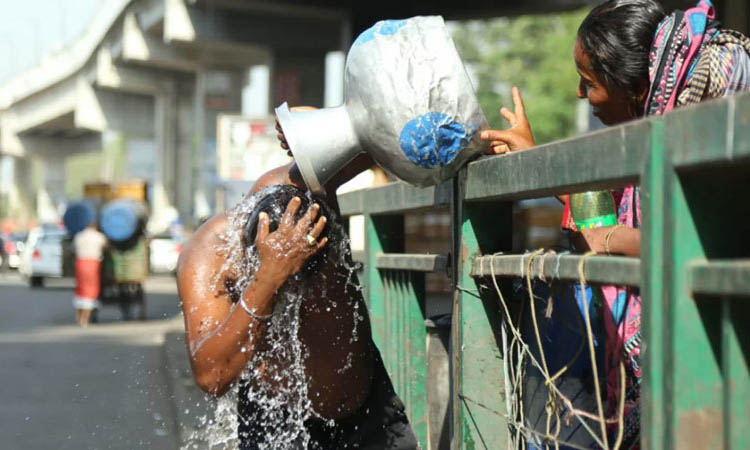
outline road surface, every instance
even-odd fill
[[[151,280],[146,284],[148,321],[121,322],[118,308],[104,307],[97,323],[84,330],[73,324],[72,280],[57,280],[46,283],[49,287],[30,289],[22,279],[12,273],[0,275],[0,359],[0,448],[25,450],[108,449],[177,449],[177,435],[174,408],[164,366],[163,337],[165,331],[181,326],[176,318],[179,308],[173,279],[169,277]]]

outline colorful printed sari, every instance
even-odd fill
[[[644,111],[646,116],[665,114],[674,108],[750,89],[750,39],[738,32],[722,29],[716,21],[713,7],[709,0],[701,0],[696,7],[685,11],[677,11],[666,17],[658,26],[649,56],[650,87]],[[623,448],[638,448],[640,436],[640,407],[641,297],[638,289],[629,287],[603,286],[603,319],[606,336],[607,413],[610,418],[616,417],[620,391],[619,364],[623,361],[626,371],[626,389]],[[640,195],[638,186],[629,186],[612,192],[618,208],[618,223],[628,227],[639,228],[641,224]],[[567,203],[562,227],[576,230]],[[617,423],[610,426],[610,433],[617,434]]]

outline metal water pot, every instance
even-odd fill
[[[429,16],[398,20],[381,20],[358,36],[348,53],[345,74],[345,102],[341,106],[310,111],[291,112],[285,102],[275,110],[277,117],[305,182],[312,191],[322,193],[324,184],[361,152],[368,152],[380,166],[404,181],[420,186],[433,185],[453,176],[462,165],[473,157],[486,151],[488,147],[478,136],[480,130],[487,128],[486,119],[477,100],[470,81],[441,16]]]

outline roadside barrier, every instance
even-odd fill
[[[453,281],[453,311],[451,337],[451,448],[511,448],[541,432],[529,428],[523,420],[518,389],[523,363],[544,368],[544,361],[535,361],[523,347],[535,343],[519,339],[503,299],[510,300],[512,278],[533,279],[639,286],[642,297],[642,381],[641,440],[643,448],[749,448],[747,428],[750,412],[750,232],[750,93],[677,110],[663,117],[650,118],[520,152],[484,158],[471,163],[454,178],[435,187],[419,188],[399,183],[339,195],[342,216],[364,215],[366,249],[359,257],[364,265],[361,279],[373,326],[373,334],[423,447],[427,448],[427,384],[437,382],[427,378],[425,314],[425,273],[449,271]],[[515,201],[567,193],[616,188],[640,184],[643,220],[640,258],[536,252],[514,255],[512,245],[512,206]],[[444,255],[405,254],[404,213],[438,208],[449,208],[453,227],[452,251]],[[545,372],[550,414],[567,414],[565,420],[583,420],[603,448],[615,448],[619,444],[602,438],[602,412],[577,412],[554,392],[559,379]],[[559,417],[537,438],[553,447],[564,444],[553,432]],[[581,348],[580,357],[589,357],[587,348]]]

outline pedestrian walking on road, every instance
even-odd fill
[[[73,242],[75,254],[75,273],[76,287],[73,301],[76,312],[76,322],[82,327],[87,327],[89,322],[92,310],[98,308],[101,283],[101,263],[107,240],[105,236],[96,229],[96,222],[92,222],[86,228],[75,235]]]

